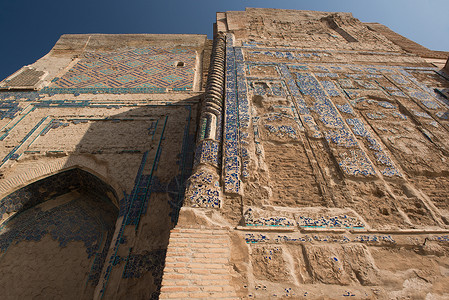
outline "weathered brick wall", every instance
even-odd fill
[[[230,283],[238,297],[268,299],[290,297],[320,299],[350,297],[365,299],[423,298],[427,297],[444,298],[449,296],[443,286],[449,283],[446,274],[449,250],[448,239],[449,230],[447,196],[449,124],[447,120],[449,80],[446,74],[420,57],[422,48],[403,44],[392,36],[373,30],[347,13],[334,13],[250,8],[242,12],[228,12],[217,14],[217,28],[226,35],[226,57],[222,159],[209,147],[197,148],[197,156],[205,159],[205,165],[192,180],[201,190],[193,201],[187,201],[180,214],[179,229],[201,225],[205,228],[227,228],[230,241]],[[204,172],[208,167],[216,165],[217,157],[222,163],[220,173]],[[180,237],[177,233],[170,238],[169,247],[177,247]],[[187,255],[192,262],[199,249]],[[171,293],[163,289],[162,297],[167,297]],[[168,259],[178,252],[169,252]],[[177,269],[166,266],[170,272]]]
[[[431,58],[445,59],[449,56],[449,52],[445,51],[441,51],[431,50],[403,36],[393,31],[386,26],[378,23],[366,23],[370,28],[380,33],[385,36],[406,51],[420,56],[422,57]]]
[[[227,230],[212,228],[182,228],[178,228],[171,230],[170,239],[164,271],[160,299],[209,299],[213,298],[224,299],[237,299],[234,287],[230,284],[231,278],[230,271],[231,267],[230,258],[231,253],[229,234]]]
[[[26,285],[10,290],[7,297],[85,298],[136,298],[157,299],[160,292],[162,274],[170,230],[176,224],[184,193],[184,186],[192,167],[197,115],[202,92],[203,66],[207,66],[208,53],[204,51],[207,37],[198,35],[64,35],[48,55],[31,65],[28,73],[10,77],[0,85],[0,205],[2,221],[0,232],[3,271],[0,286],[5,287],[15,283],[18,277],[26,275]],[[84,188],[77,184],[62,184],[65,171],[75,169],[91,174],[91,184],[104,183],[111,188],[97,193],[93,186]],[[117,212],[111,221],[107,214],[88,203],[97,197],[108,199]],[[34,262],[39,266],[20,267],[21,261],[43,256],[48,258]],[[88,194],[83,201],[71,195],[84,192]],[[36,180],[41,188],[29,189]],[[25,84],[35,91],[21,91]],[[76,268],[63,267],[74,263]],[[47,253],[54,253],[50,261]],[[42,252],[34,255],[32,250]]]

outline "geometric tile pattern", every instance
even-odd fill
[[[188,107],[189,112],[184,131],[181,153],[178,154],[179,174],[167,181],[158,178],[156,174],[163,147],[163,140],[165,140],[165,131],[167,124],[168,116],[165,116],[164,122],[158,122],[149,128],[152,136],[157,130],[159,137],[155,153],[150,155],[149,151],[144,152],[134,183],[134,186],[130,194],[124,194],[124,198],[119,201],[119,215],[123,220],[118,231],[117,239],[111,248],[113,253],[109,258],[104,267],[106,272],[100,293],[104,296],[108,282],[110,273],[115,266],[121,267],[120,262],[126,262],[124,270],[122,274],[122,278],[140,278],[150,272],[153,278],[153,284],[157,287],[156,291],[152,293],[149,299],[158,299],[159,291],[162,278],[163,267],[165,259],[166,249],[161,249],[136,253],[130,248],[127,256],[119,256],[118,251],[122,244],[126,244],[125,227],[130,226],[138,228],[141,218],[151,207],[150,199],[153,193],[166,193],[169,197],[168,202],[171,210],[169,214],[174,225],[176,224],[180,209],[183,203],[185,186],[185,182],[191,173],[193,162],[194,135],[189,134],[189,130],[191,115],[191,107]]]
[[[26,186],[0,200],[0,214],[16,212],[15,216],[4,222],[0,228],[0,251],[5,253],[10,246],[18,244],[24,241],[40,241],[47,233],[55,240],[59,242],[59,247],[66,247],[71,241],[83,241],[88,258],[95,257],[89,272],[88,280],[93,286],[97,284],[115,227],[116,209],[105,194],[115,194],[112,188],[97,177],[80,169],[72,169],[48,177]],[[42,210],[38,205],[43,202],[57,197],[73,190],[77,190],[83,195],[92,195],[87,199],[82,196],[71,201],[48,210]]]
[[[32,68],[26,67],[24,67],[14,77],[8,80],[4,80],[4,81],[0,83],[0,87],[3,88],[28,88],[32,89],[39,82],[41,78],[45,73],[44,71],[38,71]]]
[[[226,38],[226,88],[224,130],[224,143],[223,141],[224,156],[223,160],[224,166],[224,190],[228,193],[240,193],[240,176],[241,166],[239,154],[240,150],[239,135],[239,124],[238,113],[239,113],[237,96],[237,80],[235,70],[235,57],[233,43],[233,36],[229,33]]]
[[[192,207],[203,207],[218,208],[221,206],[220,193],[220,185],[218,176],[215,175],[207,171],[203,171],[196,173],[190,177],[187,188],[187,193],[186,198]]]
[[[0,120],[6,118],[8,118],[13,119],[16,115],[17,113],[21,111],[21,109],[16,101],[7,100],[5,101],[1,101],[0,104]]]
[[[84,56],[75,66],[59,78],[55,78],[48,89],[52,92],[64,91],[64,89],[79,89],[83,92],[108,90],[117,88],[136,89],[152,89],[163,92],[167,89],[176,90],[191,90],[193,86],[194,70],[196,59],[196,52],[192,50],[178,49],[167,49],[155,47],[150,47],[146,48],[138,48],[128,49],[117,52],[106,53],[88,52]]]
[[[316,138],[325,137],[337,160],[341,170],[345,175],[360,177],[383,175],[389,177],[402,177],[401,173],[396,167],[388,152],[381,145],[361,119],[353,108],[361,101],[368,101],[367,105],[376,104],[389,115],[401,120],[408,119],[389,102],[365,99],[364,94],[381,94],[387,97],[410,97],[423,111],[414,114],[422,119],[426,117],[425,123],[436,127],[438,123],[433,119],[449,119],[442,108],[447,106],[444,100],[439,99],[433,91],[413,78],[407,71],[407,67],[402,67],[324,63],[323,64],[290,62],[292,56],[288,51],[280,52],[272,51],[272,58],[287,58],[287,60],[264,62],[260,61],[258,56],[243,47],[233,47],[233,36],[228,34],[226,46],[226,107],[224,124],[223,159],[224,190],[228,193],[238,193],[240,189],[240,180],[247,176],[246,163],[248,141],[245,129],[249,112],[246,105],[241,105],[247,97],[246,92],[256,95],[292,97],[296,103],[296,111],[302,124],[307,130],[308,134]],[[279,74],[271,73],[269,77],[257,74],[239,76],[240,67],[243,63],[246,69],[256,66],[265,70],[276,69]],[[368,119],[385,118],[371,111],[365,114]],[[435,72],[435,68],[422,68],[427,72]],[[342,114],[352,115],[350,119],[342,118]],[[272,91],[272,85],[281,82],[275,86],[275,92]],[[245,58],[241,54],[244,49]],[[366,149],[359,145],[365,144]],[[374,169],[375,164],[379,172]],[[418,69],[409,67],[414,71]]]

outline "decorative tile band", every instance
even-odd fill
[[[225,76],[226,43],[225,36],[219,33],[214,40],[205,94],[201,109],[201,114],[195,152],[194,167],[195,171],[188,181],[186,188],[186,198],[192,207],[213,208],[219,208],[221,205],[221,188],[219,183],[218,172],[221,167],[222,155],[222,147],[223,109],[224,103],[223,103],[225,83],[224,74]]]
[[[234,52],[235,56],[236,69],[237,91],[238,113],[238,117],[240,144],[240,154],[242,166],[241,174],[243,178],[247,178],[249,175],[249,166],[250,160],[248,150],[249,152],[248,146],[250,141],[249,138],[249,130],[251,117],[247,92],[247,85],[245,75],[245,67],[242,49],[236,47]]]
[[[219,176],[209,170],[205,169],[195,172],[195,174],[190,177],[187,184],[186,193],[185,197],[187,201],[192,207],[209,208],[217,208],[221,207],[221,187],[219,183]]]
[[[218,157],[221,157],[221,143],[217,141],[211,140],[202,140],[197,146],[195,150],[195,156],[194,165],[207,164],[211,165],[218,168],[221,164]]]
[[[153,47],[145,48],[131,48],[120,51],[107,53],[89,52],[72,68],[61,77],[53,79],[51,85],[41,92],[51,94],[72,92],[77,93],[147,93],[164,92],[168,89],[177,91],[191,90],[193,86],[194,69],[196,60],[196,54],[195,50],[169,49]]]
[[[350,176],[375,176],[376,174],[373,166],[371,162],[359,145],[356,139],[340,115],[338,111],[324,91],[318,80],[312,75],[308,73],[295,73],[297,78],[297,84],[303,94],[308,96],[315,100],[313,110],[320,118],[320,120],[328,130],[325,132],[325,136],[331,148],[335,150],[338,154],[336,157],[343,172]],[[342,147],[347,150],[337,149]]]
[[[224,190],[226,193],[237,194],[241,192],[240,174],[241,168],[240,158],[239,117],[237,94],[236,66],[234,48],[234,39],[232,34],[227,34],[226,41],[226,86],[225,107],[224,130],[224,140],[223,144],[224,150],[223,172],[224,182]]]

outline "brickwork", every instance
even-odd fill
[[[213,44],[203,35],[64,35],[47,56],[0,83],[0,289],[8,290],[8,298],[83,299],[269,299],[289,297],[315,299],[449,299],[449,201],[449,79],[445,53],[432,51],[396,34],[383,25],[361,22],[348,13],[338,13],[250,8],[244,11],[218,13]],[[107,200],[112,213],[98,207],[98,199]],[[25,82],[35,91],[16,91]],[[78,184],[73,173],[84,175]]]
[[[401,47],[405,50],[412,53],[419,55],[423,57],[434,58],[445,59],[449,56],[449,52],[445,51],[434,51],[427,48],[399,34],[393,31],[384,25],[377,23],[367,23],[370,28],[380,33],[388,38]]]
[[[170,238],[163,278],[160,299],[216,299],[237,299],[234,289],[230,284],[231,277],[230,272],[230,242],[227,230],[213,229],[189,229],[177,228],[172,230]]]
[[[202,86],[202,59],[210,60],[204,52],[205,36],[113,35],[64,36],[48,55],[24,69],[35,71],[16,72],[9,84],[15,86],[12,90],[0,90],[0,262],[1,268],[0,291],[12,286],[8,295],[9,299],[41,297],[52,299],[158,299],[170,230],[176,223],[184,196],[185,181],[191,174],[197,115],[201,92],[196,90]],[[85,184],[76,184],[72,169],[86,173]],[[36,85],[35,91],[16,91],[17,86],[28,82]],[[103,198],[109,201],[107,206],[95,203]],[[25,285],[16,279],[26,275]],[[111,189],[100,189],[102,181]]]

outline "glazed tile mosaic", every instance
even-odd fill
[[[212,140],[205,140],[201,142],[200,142],[195,151],[195,159],[194,164],[197,165],[201,163],[208,163],[212,165],[217,167],[221,165],[221,162],[218,160],[221,155],[221,150],[219,146],[219,142]]]
[[[213,208],[217,208],[221,207],[221,200],[220,196],[221,192],[221,188],[218,180],[218,176],[213,174],[206,171],[201,171],[196,173],[190,177],[186,187],[187,192],[185,196],[187,201],[189,202],[192,207]]]
[[[240,154],[239,131],[239,119],[237,87],[235,68],[235,57],[233,45],[233,38],[232,34],[228,34],[226,38],[226,84],[225,107],[224,130],[223,154],[224,156],[224,190],[228,193],[240,193],[240,180],[241,164],[239,154]]]
[[[123,93],[140,93],[163,92],[167,90],[180,91],[191,90],[193,86],[194,70],[196,59],[196,53],[192,50],[159,48],[155,47],[127,49],[119,52],[103,53],[94,52],[87,53],[78,63],[59,78],[55,78],[50,86],[41,92],[46,93],[98,93],[112,93],[116,92]]]
[[[279,227],[293,227],[297,224],[293,219],[283,216],[261,216],[251,208],[246,210],[243,216],[245,222],[245,226],[258,226]]]
[[[110,199],[106,198],[106,194],[115,195],[113,189],[95,176],[79,169],[73,169],[46,178],[29,185],[9,195],[1,200],[1,214],[8,213],[17,213],[17,217],[11,218],[4,222],[0,228],[0,251],[4,254],[10,246],[26,241],[39,241],[46,235],[59,242],[59,247],[67,247],[69,243],[79,241],[84,242],[88,259],[94,258],[88,280],[94,287],[98,282],[108,248],[114,231],[117,212]],[[48,210],[40,208],[39,204],[63,195],[72,191],[76,191],[80,193],[78,198]],[[82,198],[88,194],[93,195],[94,202]]]
[[[340,113],[357,116],[352,106],[358,103],[361,94],[371,91],[385,90],[389,95],[403,97],[407,95],[420,101],[423,108],[434,111],[440,109],[441,105],[430,92],[401,67],[371,66],[361,66],[344,64],[334,65],[309,64],[305,65],[292,64],[288,61],[299,61],[305,58],[322,57],[328,55],[324,52],[315,52],[301,53],[297,51],[274,50],[242,51],[246,47],[254,47],[246,44],[242,47],[232,47],[232,36],[228,36],[227,51],[227,64],[231,70],[235,64],[236,73],[227,72],[227,110],[224,117],[228,119],[228,133],[225,137],[225,145],[235,145],[236,138],[233,134],[232,120],[238,119],[240,137],[238,145],[230,147],[228,151],[240,146],[240,156],[225,155],[225,161],[230,166],[224,170],[238,179],[249,177],[248,165],[249,161],[247,131],[249,111],[242,95],[248,98],[247,91],[252,95],[284,97],[293,97],[300,122],[304,125],[311,137],[318,138],[325,137],[331,148],[336,150],[336,157],[343,172],[350,176],[377,176],[372,161],[380,167],[379,172],[384,176],[402,176],[400,171],[396,169],[392,160],[359,120],[342,118]],[[362,99],[389,111],[375,111],[366,113],[367,118],[373,120],[381,120],[391,116],[406,121],[407,116],[398,111],[398,107],[390,102]],[[270,134],[297,136],[294,128],[289,125],[273,124],[265,124],[265,128]],[[261,153],[258,143],[260,129],[257,124],[252,124],[257,153]],[[428,112],[415,111],[414,116],[425,118],[432,118]],[[277,58],[278,62],[261,62],[263,57]],[[360,143],[367,143],[369,153],[360,148]],[[445,116],[442,112],[434,112],[435,116],[441,119]],[[410,90],[410,81],[421,89]],[[428,125],[438,126],[437,121],[430,121]],[[235,171],[240,167],[240,172],[230,171],[232,165]],[[312,103],[303,97],[311,97]],[[238,114],[234,113],[235,105],[238,109]],[[391,85],[382,85],[385,80]],[[347,103],[348,98],[356,103]],[[246,66],[240,67],[243,60]],[[243,70],[247,70],[244,78]],[[314,69],[314,73],[306,72]],[[329,97],[335,98],[334,103]],[[319,81],[315,78],[323,78]],[[253,118],[253,122],[259,122]],[[431,72],[427,69],[422,71]]]
[[[313,228],[335,228],[358,229],[362,229],[365,227],[364,223],[360,221],[356,218],[351,216],[345,215],[337,215],[335,216],[321,216],[317,218],[308,217],[304,216],[299,216],[298,220],[298,224],[300,227]]]

